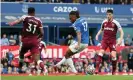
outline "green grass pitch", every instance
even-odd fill
[[[76,75],[78,76],[1,76],[1,80],[133,80],[133,75],[131,76],[96,76],[98,75],[92,76],[90,75],[86,76],[82,76]]]

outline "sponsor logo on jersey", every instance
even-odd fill
[[[107,27],[103,29],[106,30],[114,31],[114,28],[111,28]]]

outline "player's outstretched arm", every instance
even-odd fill
[[[7,23],[11,26],[18,24],[22,22],[22,20],[18,20],[20,19],[14,21],[12,22]]]
[[[45,54],[47,53],[47,47],[45,42],[41,41],[42,45],[43,43]]]
[[[99,36],[103,31],[104,29],[104,25],[103,25],[105,21],[106,20],[104,20],[101,25],[101,27],[97,34],[95,38],[98,42],[99,40],[98,38]]]
[[[120,45],[123,39],[124,33],[122,28],[119,22],[117,20],[116,23],[117,27],[120,32],[120,39],[117,43],[116,46]]]
[[[98,40],[99,35],[103,32],[103,31],[102,27],[98,32],[95,38],[98,42]]]
[[[40,28],[39,26],[40,32],[39,38],[42,38],[43,39],[44,34],[43,25],[41,24]]]
[[[47,54],[47,48],[45,46],[44,51],[45,49],[45,54]]]
[[[78,49],[80,47],[81,39],[81,32],[80,31],[76,31],[77,35],[78,44],[75,46],[75,49]]]
[[[11,26],[18,24],[22,22],[23,22],[26,17],[26,15],[23,15],[23,16],[16,20],[12,22],[7,23]]]
[[[123,29],[121,28],[119,28],[120,34],[120,40],[117,42],[116,46],[120,45],[123,39],[124,35]]]
[[[77,31],[76,33],[77,33],[78,45],[80,45],[81,41],[81,32]]]

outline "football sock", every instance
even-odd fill
[[[66,61],[66,58],[64,56],[63,59],[59,62],[55,65],[58,66],[59,66]]]
[[[72,70],[73,73],[77,73],[77,72],[73,63],[72,58],[68,58],[66,61],[68,65],[69,65]]]
[[[22,70],[21,70],[24,63],[24,55],[20,53],[19,56],[19,73],[22,73]]]
[[[42,67],[43,71],[44,69],[45,71],[43,61],[42,60],[38,60],[37,63],[41,69]]]
[[[103,54],[101,53],[100,52],[98,56],[97,54],[96,63],[96,67],[97,73],[99,70],[99,68],[102,61],[102,58]]]
[[[116,70],[116,68],[117,60],[112,60],[112,67],[113,67],[112,72],[113,74]]]

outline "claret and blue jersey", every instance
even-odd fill
[[[77,32],[78,30],[81,34],[81,43],[86,44],[90,43],[89,42],[89,37],[88,26],[87,21],[83,18],[79,18],[73,23],[72,27],[73,26],[75,31]],[[77,42],[77,39],[76,40]]]

